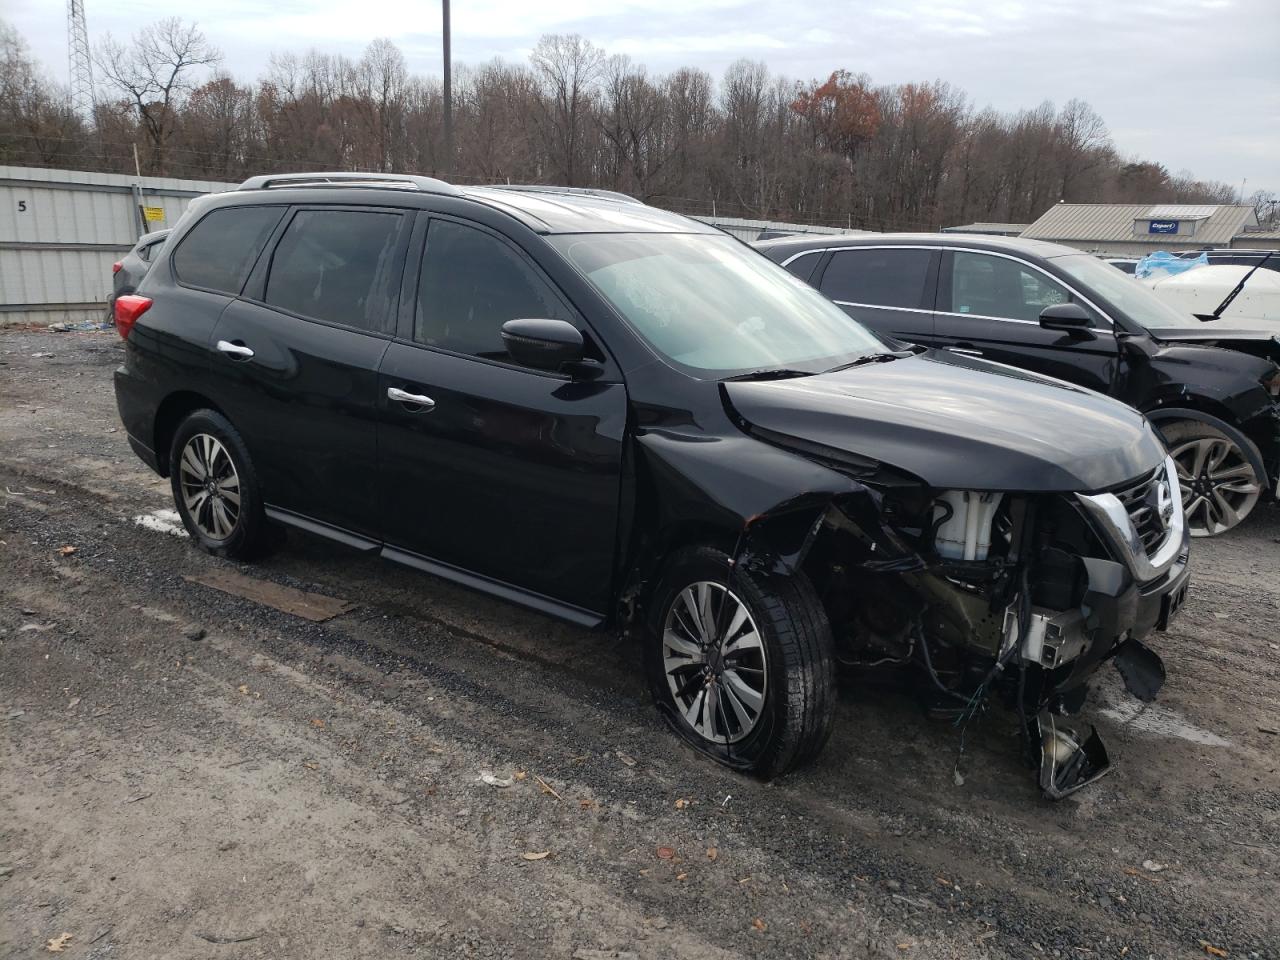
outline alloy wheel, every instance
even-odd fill
[[[240,480],[231,456],[222,442],[210,434],[198,433],[190,438],[184,446],[180,462],[180,486],[185,505],[193,521],[203,534],[212,540],[219,541],[228,539],[235,529],[240,515]]]
[[[662,643],[663,668],[674,704],[694,731],[705,740],[722,744],[740,741],[756,728],[763,714],[767,684],[767,660],[764,640],[744,602],[721,584],[701,580],[684,588],[672,601],[665,618]]]
[[[1179,444],[1170,451],[1176,465],[1187,522],[1193,536],[1215,536],[1235,527],[1251,512],[1260,497],[1262,486],[1254,468],[1236,444],[1224,437],[1211,436],[1191,439]]]

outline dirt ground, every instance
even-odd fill
[[[114,334],[4,332],[0,333],[0,958],[45,957],[56,945],[75,958],[617,957],[1280,958],[1280,509],[1269,505],[1232,536],[1193,545],[1194,591],[1172,632],[1153,638],[1170,674],[1158,705],[1138,712],[1109,669],[1090,710],[1117,763],[1113,775],[1058,805],[1043,801],[1019,759],[1015,720],[994,708],[969,727],[962,757],[958,729],[928,720],[895,678],[845,677],[834,738],[816,765],[772,785],[744,778],[697,757],[665,730],[651,705],[629,641],[579,630],[298,533],[266,562],[247,568],[201,555],[153,514],[170,506],[168,487],[131,455],[116,416],[110,378],[123,350]],[[351,611],[318,624],[184,580],[222,569],[354,602]],[[508,788],[483,783],[482,772],[513,780]]]

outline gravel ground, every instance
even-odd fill
[[[744,778],[698,758],[666,732],[651,706],[629,641],[583,631],[297,533],[268,561],[246,568],[197,553],[185,538],[134,522],[169,505],[168,487],[131,455],[116,417],[109,378],[123,351],[115,334],[0,333],[0,957],[44,957],[64,932],[69,957],[733,957],[1280,957],[1280,545],[1280,509],[1269,505],[1232,536],[1195,544],[1193,593],[1173,631],[1153,638],[1170,672],[1158,706],[1137,712],[1110,670],[1090,710],[1117,763],[1113,775],[1059,804],[1045,803],[1018,759],[1016,722],[995,708],[970,727],[962,757],[956,728],[927,720],[896,677],[844,677],[835,736],[816,766],[771,785]],[[353,611],[318,625],[182,579],[225,569],[355,602]],[[513,780],[508,788],[481,782],[482,771]]]

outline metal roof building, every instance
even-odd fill
[[[1228,246],[1250,227],[1258,227],[1254,207],[1244,204],[1093,204],[1057,203],[1022,232],[1020,237],[1067,244],[1089,252],[1123,256],[1141,256],[1156,250],[1187,250]]]
[[[976,222],[971,224],[941,228],[941,232],[951,234],[975,234],[991,236],[1018,236],[1031,225],[1022,223]]]

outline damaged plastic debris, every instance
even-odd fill
[[[1137,640],[1130,638],[1119,647],[1115,655],[1114,663],[1124,682],[1126,688],[1131,694],[1144,703],[1150,703],[1154,701],[1166,678],[1165,668],[1159,655]]]
[[[1039,785],[1046,799],[1059,800],[1098,780],[1111,771],[1112,767],[1105,747],[1095,728],[1091,726],[1089,736],[1083,739],[1075,730],[1058,724],[1052,714],[1046,711],[1030,722],[1030,731],[1034,740],[1040,744]]]

